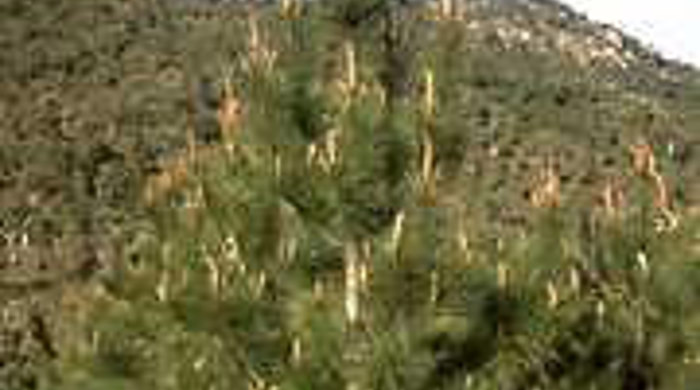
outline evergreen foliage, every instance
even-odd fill
[[[23,339],[19,327],[3,326],[0,336],[0,385],[10,389],[281,389],[408,389],[695,389],[700,383],[700,265],[697,248],[698,222],[689,216],[673,229],[661,229],[659,208],[649,180],[633,174],[624,148],[634,140],[664,138],[660,128],[674,121],[665,115],[642,130],[629,124],[639,104],[559,58],[527,51],[508,51],[473,40],[463,20],[431,20],[418,5],[398,1],[344,0],[305,3],[300,16],[281,17],[275,5],[234,9],[212,32],[203,27],[190,34],[179,8],[134,5],[149,10],[153,23],[166,20],[173,32],[213,47],[188,47],[174,39],[170,47],[182,68],[178,111],[169,120],[158,144],[180,144],[167,152],[176,162],[151,172],[141,171],[140,158],[114,152],[121,144],[91,145],[78,162],[111,161],[123,168],[125,188],[96,185],[84,203],[106,206],[103,215],[78,208],[66,212],[68,221],[83,215],[99,228],[123,224],[118,253],[101,273],[59,284],[49,346],[41,343],[44,325],[36,316],[17,321],[34,324],[33,336]],[[612,210],[596,205],[594,192],[581,185],[565,188],[566,182],[596,181],[612,172],[628,185],[627,202]],[[664,174],[677,166],[677,178],[697,171],[669,157],[659,158]],[[162,194],[146,205],[138,196],[138,187],[150,185]],[[544,189],[545,202],[526,202],[541,190],[531,179],[541,172]],[[225,120],[222,106],[240,104],[239,116]],[[108,202],[119,191],[131,191],[128,203]],[[217,50],[216,66],[196,57]],[[691,204],[694,192],[688,187],[679,207]],[[138,17],[132,28],[149,30],[148,23]],[[123,101],[147,112],[147,103]],[[141,89],[131,98],[148,100]],[[138,126],[149,126],[148,111]]]

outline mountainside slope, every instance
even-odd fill
[[[615,29],[592,22],[557,2],[546,0],[465,0],[449,15],[425,2],[366,0],[290,3],[290,7],[190,0],[7,0],[0,5],[0,291],[3,296],[0,357],[0,387],[15,388],[334,388],[411,389],[456,388],[470,382],[479,388],[693,388],[700,350],[698,209],[700,204],[700,71],[665,59]]]
[[[223,69],[245,50],[243,9],[235,4],[208,5],[204,2],[190,2],[187,7],[163,1],[75,3],[65,2],[32,5],[11,1],[3,4],[3,46],[3,150],[2,202],[9,215],[4,219],[16,229],[30,204],[55,204],[59,210],[68,204],[98,202],[82,220],[110,218],[108,209],[102,217],[93,215],[100,204],[128,204],[142,177],[162,152],[183,146],[190,111],[203,138],[217,137],[214,111]],[[694,69],[665,60],[614,29],[592,23],[558,3],[546,1],[464,1],[465,20],[449,23],[449,41],[436,42],[434,22],[415,22],[410,50],[424,54],[427,47],[449,54],[450,64],[436,75],[443,111],[450,112],[450,133],[472,148],[456,150],[453,154],[480,160],[485,148],[532,156],[554,153],[555,145],[533,152],[531,144],[552,137],[589,161],[566,158],[580,177],[588,170],[599,171],[606,165],[620,172],[628,161],[624,147],[645,136],[664,157],[672,147],[675,157],[662,159],[679,174],[677,183],[690,186],[678,195],[686,205],[698,202],[696,150],[699,144],[694,129],[699,121],[700,77]],[[380,41],[364,48],[372,56],[382,50]],[[74,172],[67,181],[65,170]]]

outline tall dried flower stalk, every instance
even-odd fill
[[[325,294],[325,289],[323,281],[319,279],[315,279],[313,282],[313,297],[315,301],[320,301],[324,298]]]
[[[295,19],[300,17],[302,13],[302,9],[303,5],[300,0],[282,0],[280,3],[280,16],[284,19]]]
[[[459,18],[461,13],[459,1],[455,0],[435,0],[428,3],[428,17],[435,20],[442,21],[451,20]]]
[[[636,255],[636,259],[637,263],[643,275],[648,276],[649,274],[649,262],[648,255],[643,251],[638,251]]]
[[[301,337],[297,336],[292,339],[291,358],[291,362],[293,367],[297,367],[301,364],[302,356],[302,343],[300,338]]]
[[[168,271],[162,271],[156,288],[156,297],[159,302],[165,302],[169,299],[170,285],[170,277]]]
[[[209,280],[211,292],[215,297],[219,297],[222,286],[222,274],[220,265],[218,260],[216,254],[206,253],[203,257],[204,262],[209,272]]]
[[[363,240],[360,245],[360,272],[359,276],[360,280],[360,287],[361,293],[366,293],[369,281],[369,260],[372,255],[372,248],[370,240]]]
[[[360,307],[362,294],[367,288],[369,277],[368,260],[371,256],[372,249],[369,241],[357,241],[351,240],[345,243],[344,248],[345,276],[345,312],[348,325],[353,326],[357,324],[360,318]]]
[[[340,150],[339,146],[340,130],[335,128],[326,132],[321,139],[309,145],[307,151],[307,163],[311,166],[319,166],[324,173],[330,173],[337,164],[340,157]]]
[[[341,102],[341,110],[344,111],[349,107],[352,100],[356,95],[358,88],[358,82],[355,45],[351,40],[347,40],[343,46],[343,53],[344,73],[337,82],[338,88],[340,92]]]
[[[221,157],[221,148],[216,146],[196,146],[188,147],[185,152],[176,153],[160,160],[157,171],[146,176],[143,188],[142,197],[143,203],[150,207],[158,205],[169,199],[170,196],[184,189],[193,182],[195,176],[193,169],[197,163],[216,159]],[[196,209],[203,205],[204,199],[202,188],[198,184],[187,196],[186,206]]]
[[[230,76],[226,76],[224,80],[223,92],[221,101],[217,110],[217,118],[224,146],[228,152],[233,153],[236,148],[236,140],[240,127],[242,115],[242,103],[237,96]]]
[[[441,19],[446,20],[450,19],[454,16],[455,6],[455,1],[453,0],[440,0],[440,15]]]
[[[241,261],[239,246],[235,236],[230,235],[214,248],[202,247],[202,259],[209,272],[209,285],[211,293],[215,297],[219,297],[221,293],[226,287],[227,276],[236,269],[241,275],[245,276],[247,272],[244,262]]]
[[[405,220],[405,211],[401,210],[395,217],[394,222],[392,229],[390,241],[389,246],[390,250],[394,256],[395,259],[398,259],[401,242],[403,236]]]
[[[435,156],[434,143],[429,132],[425,131],[422,135],[422,145],[421,162],[420,181],[425,199],[430,202],[434,201],[437,194],[437,190],[435,168]]]
[[[176,190],[184,186],[189,178],[189,161],[190,157],[189,154],[178,154],[166,160],[158,173],[148,176],[144,187],[143,200],[147,206],[153,206],[160,203],[167,198]]]
[[[435,115],[436,108],[435,97],[434,74],[431,69],[426,69],[424,76],[424,94],[423,103],[424,126],[420,134],[421,140],[420,182],[425,196],[428,201],[432,202],[435,198],[437,191],[436,187],[435,148],[432,131]]]
[[[248,43],[248,58],[247,67],[251,69],[257,69],[269,73],[274,67],[277,57],[277,52],[264,43],[260,30],[258,18],[256,13],[253,10],[248,17],[249,38]]]
[[[356,55],[355,48],[354,44],[350,41],[348,41],[345,46],[346,58],[346,78],[347,86],[351,92],[355,90],[357,86],[357,78]]]
[[[282,160],[282,155],[278,148],[273,145],[270,149],[271,158],[272,162],[272,171],[274,179],[278,182],[281,179],[283,163]]]
[[[350,325],[354,325],[358,322],[359,314],[360,276],[360,264],[358,249],[353,241],[345,244],[344,256],[345,266],[345,309],[347,321]]]
[[[429,68],[425,70],[424,79],[425,84],[424,103],[424,115],[431,120],[434,118],[435,112],[435,97],[434,74],[433,70]]]
[[[606,216],[610,218],[615,218],[619,217],[624,209],[625,201],[625,195],[621,185],[616,179],[608,179],[600,195],[600,200]]]
[[[553,309],[557,307],[559,305],[560,299],[558,291],[556,286],[553,281],[549,281],[546,283],[546,287],[548,303],[549,308]]]
[[[569,270],[568,277],[569,287],[572,293],[577,294],[581,293],[581,272],[575,267],[570,267]]]
[[[263,50],[261,41],[259,28],[257,15],[254,11],[249,14],[248,19],[249,39],[248,43],[249,55],[253,57],[259,54]]]
[[[643,141],[629,147],[633,157],[633,165],[635,173],[642,178],[651,184],[654,201],[654,206],[661,215],[662,219],[658,221],[657,229],[661,231],[673,230],[677,227],[679,222],[676,214],[671,209],[668,187],[664,178],[659,172],[653,150],[647,142]]]
[[[531,193],[530,200],[532,205],[537,208],[554,208],[559,206],[561,202],[560,179],[552,163],[548,160],[545,164],[545,166],[536,179]]]
[[[307,151],[307,163],[311,166],[319,166],[323,172],[329,174],[338,163],[340,158],[340,147],[339,143],[342,132],[340,125],[336,125],[325,133],[321,138],[308,146]],[[339,93],[340,101],[340,112],[345,113],[350,106],[351,102],[355,98],[358,87],[358,80],[355,47],[353,41],[349,40],[343,44],[343,58],[342,62],[344,66],[341,72],[343,72],[334,83]]]
[[[467,264],[471,263],[472,257],[472,252],[471,245],[468,234],[467,229],[465,225],[465,218],[463,217],[459,220],[456,232],[456,239],[457,247],[462,257]]]
[[[430,270],[430,282],[429,301],[431,305],[435,305],[437,303],[439,294],[440,279],[438,271],[435,269]]]
[[[226,282],[230,274],[237,272],[240,276],[247,277],[248,271],[245,262],[241,259],[240,246],[235,235],[231,234],[224,238],[217,248],[210,253],[205,252],[204,260],[210,272],[210,282],[212,291],[215,295],[222,291],[226,288]]]
[[[277,248],[277,260],[282,264],[288,264],[294,261],[297,251],[299,242],[298,241],[295,228],[296,210],[288,203],[284,202],[280,202],[278,209],[277,225],[276,230],[278,231]]]
[[[249,286],[255,298],[260,298],[265,290],[268,284],[268,277],[266,271],[261,271],[256,274],[250,274],[248,280]]]
[[[156,297],[160,302],[165,302],[169,300],[171,287],[171,276],[169,271],[168,262],[169,264],[172,254],[172,246],[166,242],[161,249],[161,259],[163,266],[155,291]]]
[[[510,271],[508,265],[500,261],[497,264],[497,284],[499,288],[506,288],[509,282],[509,277]]]

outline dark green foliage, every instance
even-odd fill
[[[379,0],[341,0],[332,5],[330,18],[342,28],[349,31],[357,31],[369,27],[372,23],[377,21],[382,14],[388,9],[393,1]]]
[[[700,278],[697,217],[683,214],[698,202],[697,134],[691,133],[700,116],[692,101],[699,95],[696,71],[657,59],[638,48],[628,71],[599,59],[585,67],[552,45],[554,30],[589,35],[596,27],[546,2],[533,9],[505,1],[473,8],[469,21],[429,21],[420,5],[402,1],[356,0],[309,2],[299,19],[281,19],[275,6],[246,7],[174,1],[67,0],[26,2],[9,0],[0,4],[0,298],[0,389],[378,389],[382,390],[475,389],[695,389],[700,381],[697,359],[700,352]],[[674,231],[657,232],[654,201],[649,182],[632,174],[627,147],[643,137],[651,143],[682,224]],[[232,149],[224,149],[216,111],[230,86],[243,106]],[[560,180],[561,205],[535,209],[528,200],[539,175],[550,164]],[[143,187],[168,169],[166,161],[191,153],[164,200],[144,204]],[[608,217],[595,200],[608,178],[618,178],[627,194],[618,217]],[[248,16],[257,16],[261,46],[276,59],[267,67],[251,61]],[[546,50],[500,36],[497,21],[529,28]],[[435,74],[436,114],[429,118],[422,109],[427,70]],[[345,50],[350,42],[356,50],[357,85],[353,91],[340,87],[347,77]],[[435,183],[424,182],[425,133],[434,144]],[[359,311],[354,323],[349,313],[354,287]],[[426,202],[425,187],[435,184],[435,195]],[[660,75],[661,68],[680,82]]]

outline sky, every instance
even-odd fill
[[[700,0],[561,0],[577,10],[586,14],[591,19],[613,25],[638,38],[644,43],[649,45],[660,52],[666,57],[680,60],[700,67]]]

